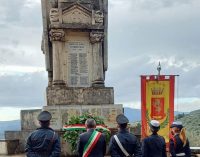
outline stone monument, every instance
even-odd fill
[[[107,46],[108,14],[108,0],[41,0],[42,8],[43,29],[42,44],[42,50],[45,56],[46,68],[48,75],[48,86],[46,90],[46,104],[42,109],[48,111],[52,114],[51,127],[57,131],[61,131],[64,124],[68,121],[71,116],[77,115],[81,115],[85,113],[91,113],[105,118],[105,124],[110,128],[116,128],[115,116],[123,112],[122,105],[114,105],[114,91],[112,87],[105,87],[105,74],[108,68],[108,50]],[[27,134],[38,127],[37,115],[42,111],[40,110],[25,110],[21,111],[21,132],[6,132],[6,138],[18,138],[20,142],[20,150],[24,148],[24,144]],[[69,147],[66,144],[62,139],[62,154],[66,156],[70,155]]]
[[[105,74],[108,68],[107,30],[108,26],[108,4],[107,0],[42,0],[43,33],[42,50],[45,56],[46,64],[46,69],[48,73],[48,85],[46,93],[47,106],[43,107],[55,115],[55,121],[51,122],[59,127],[53,127],[58,130],[72,113],[77,115],[82,114],[85,112],[91,112],[106,117],[113,115],[114,116],[122,111],[122,105],[114,105],[114,93],[113,88],[105,87]],[[113,118],[108,118],[106,120],[108,127],[115,127],[114,124]]]
[[[43,33],[42,48],[45,55],[46,63],[46,70],[48,71],[49,87],[59,85],[67,87],[104,87],[105,73],[108,67],[107,43],[107,39],[108,15],[107,0],[47,0],[42,0]]]

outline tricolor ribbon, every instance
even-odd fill
[[[84,124],[74,124],[72,125],[65,125],[63,126],[63,130],[68,131],[81,130],[86,131],[86,128]],[[107,128],[106,127],[105,125],[97,125],[96,127],[96,131],[97,130],[103,129],[101,130],[106,131],[110,132],[111,131]]]

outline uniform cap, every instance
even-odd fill
[[[181,121],[175,121],[171,124],[170,128],[172,128],[176,127],[180,129],[184,128],[183,127],[183,125]]]
[[[116,120],[118,124],[122,124],[129,123],[129,121],[127,117],[122,114],[121,114],[117,116],[116,119]]]
[[[160,127],[160,125],[159,121],[155,120],[151,120],[150,123],[150,124],[152,127],[156,127],[156,128]]]
[[[38,116],[38,120],[41,121],[50,121],[52,117],[50,113],[47,111],[42,111]]]

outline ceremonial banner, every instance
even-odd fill
[[[149,129],[149,122],[152,120],[158,120],[160,123],[160,130],[158,134],[164,137],[167,144],[169,142],[170,128],[170,124],[173,122],[174,118],[174,88],[175,76],[172,75],[168,76],[161,75],[157,76],[156,75],[152,75],[150,76],[141,76],[141,95],[142,123],[142,138],[143,138],[150,135],[151,133]]]

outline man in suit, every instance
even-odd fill
[[[127,125],[129,121],[125,115],[121,114],[116,117],[116,120],[118,124],[119,132],[116,134],[117,138],[121,144],[123,148],[121,149],[117,141],[115,136],[112,136],[110,142],[109,146],[109,150],[111,155],[111,157],[123,157],[128,156],[133,157],[131,156],[137,157],[141,157],[141,148],[139,142],[136,137],[136,136],[128,132]],[[124,151],[125,149],[125,153]]]
[[[36,130],[30,134],[28,138],[26,143],[25,150],[27,157],[59,157],[61,153],[61,149],[59,136],[56,134],[54,130],[49,127],[50,125],[50,121],[52,117],[50,113],[47,111],[42,111],[38,116],[39,124],[40,122],[41,127]]]
[[[160,127],[160,123],[156,120],[151,120],[149,126],[150,124],[150,129],[152,133],[153,134],[148,137],[144,138],[143,142],[142,143],[142,157],[167,157],[166,154],[166,148],[165,139],[161,136],[160,136],[156,133],[159,131]]]
[[[83,133],[79,136],[78,145],[78,151],[79,157],[104,157],[104,156],[106,152],[106,142],[105,135],[95,130],[96,126],[96,123],[94,119],[87,119],[85,123],[85,124],[87,131],[88,132]]]

